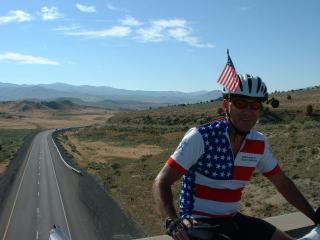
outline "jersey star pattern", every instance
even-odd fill
[[[226,119],[221,119],[214,122],[204,125],[192,130],[190,134],[184,137],[174,154],[169,158],[167,163],[176,170],[183,174],[182,185],[180,196],[180,216],[185,218],[200,217],[215,217],[231,215],[238,211],[242,191],[245,185],[250,179],[256,166],[266,176],[272,176],[280,170],[276,160],[272,157],[271,150],[266,145],[265,139],[263,135],[255,131],[250,132],[246,137],[235,159],[232,152],[228,136],[228,125]]]

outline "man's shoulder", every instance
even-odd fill
[[[261,132],[254,129],[252,129],[249,134],[248,138],[253,139],[259,140],[266,141],[267,137]]]
[[[203,124],[197,127],[197,128],[200,132],[200,133],[204,131],[211,130],[216,130],[220,129],[221,130],[226,128],[227,126],[226,119],[223,117],[219,117],[210,122]]]

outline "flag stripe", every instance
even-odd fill
[[[218,80],[218,83],[229,89],[229,90],[233,92],[237,90],[238,89],[240,85],[239,83],[239,79],[229,54],[228,55],[228,59],[227,63],[224,68]]]
[[[235,202],[240,201],[243,188],[235,189],[237,190],[227,189],[221,189],[211,188],[207,186],[196,184],[195,189],[195,196],[202,199],[225,202]]]

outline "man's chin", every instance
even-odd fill
[[[248,126],[243,126],[239,127],[239,130],[242,132],[250,132],[253,127],[252,125]]]

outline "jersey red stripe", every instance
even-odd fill
[[[241,152],[256,154],[263,154],[264,152],[265,146],[265,142],[260,140],[254,140],[246,139],[244,146],[240,151]]]
[[[184,174],[188,171],[185,169],[180,165],[172,158],[171,157],[167,160],[167,164],[173,168],[181,174],[183,175]]]
[[[236,166],[234,166],[233,173],[233,180],[237,180],[248,181],[251,179],[253,171],[254,171],[255,167]]]
[[[271,177],[278,173],[279,171],[280,173],[280,169],[281,170],[279,165],[277,165],[274,169],[268,172],[262,174],[266,177]]]
[[[234,190],[230,189],[221,189],[211,188],[207,186],[196,184],[195,191],[195,196],[199,198],[204,199],[215,201],[224,202],[236,202],[240,200],[243,188],[238,189]]]

